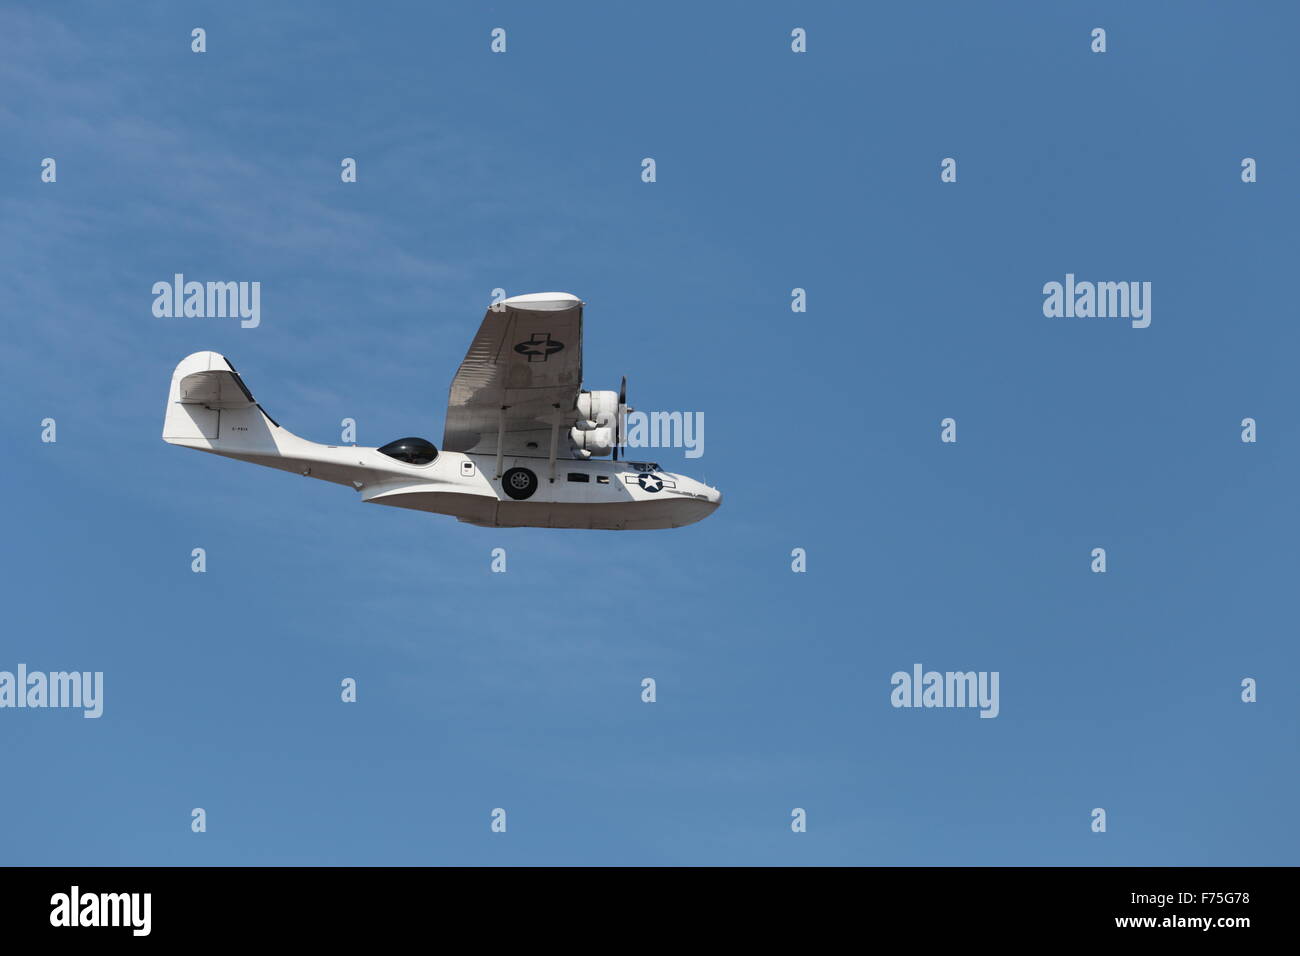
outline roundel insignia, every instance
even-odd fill
[[[529,362],[544,362],[552,355],[562,350],[565,346],[562,342],[552,339],[549,332],[544,333],[534,332],[529,339],[514,346],[514,350],[519,354],[527,356]]]
[[[663,479],[656,475],[651,473],[643,473],[637,476],[637,482],[644,491],[651,493],[658,493],[662,488],[664,483]]]

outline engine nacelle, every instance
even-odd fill
[[[603,456],[609,454],[613,448],[614,438],[613,429],[604,426],[588,429],[571,428],[569,435],[570,440],[579,457],[586,458],[593,456]]]
[[[579,416],[583,419],[595,422],[596,426],[613,426],[616,420],[618,412],[618,393],[613,391],[584,391],[579,394],[576,404]]]

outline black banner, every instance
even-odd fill
[[[489,928],[493,939],[563,926],[582,937],[599,927],[631,941],[648,934],[668,940],[690,926],[741,937],[848,931],[856,937],[920,933],[917,939],[1022,940],[1105,936],[1174,945],[1208,938],[1228,945],[1258,930],[1278,932],[1286,925],[1280,909],[1294,880],[1294,870],[1273,868],[1074,868],[590,869],[290,868],[12,868],[0,871],[4,889],[0,912],[7,938],[37,936],[50,941],[73,936],[82,943],[131,938],[186,942],[294,939],[326,942],[379,940],[438,930]]]

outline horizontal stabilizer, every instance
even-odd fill
[[[190,373],[182,378],[179,384],[178,401],[183,404],[196,404],[215,409],[240,409],[254,406],[256,402],[236,372],[232,370],[209,370]]]

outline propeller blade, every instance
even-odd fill
[[[619,461],[619,451],[625,440],[624,431],[627,408],[626,403],[627,379],[624,374],[621,381],[618,401],[615,432],[615,443],[612,460]]]

